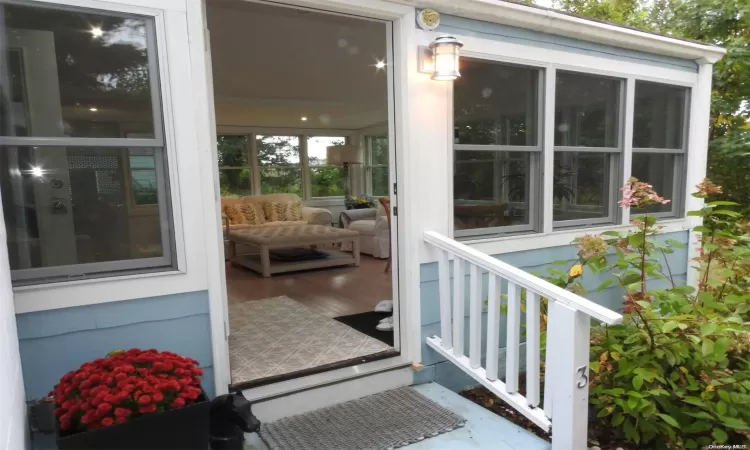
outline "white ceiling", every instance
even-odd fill
[[[387,78],[385,70],[376,70],[375,63],[386,58],[386,23],[345,16],[335,15],[237,0],[208,0],[208,26],[210,32],[217,125],[357,129],[381,124],[387,122]],[[308,121],[300,121],[303,115]]]

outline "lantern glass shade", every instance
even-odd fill
[[[446,36],[438,38],[429,45],[433,51],[434,72],[431,79],[438,80],[451,81],[460,77],[459,66],[460,48],[464,45],[454,37]]]

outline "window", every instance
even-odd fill
[[[260,179],[260,194],[285,193],[294,193],[302,196],[302,172],[300,163],[299,136],[275,136],[257,135],[256,140],[256,145]]]
[[[343,166],[331,165],[327,164],[327,146],[345,145],[346,141],[346,137],[317,137],[307,137],[307,155],[311,192],[312,198],[323,197],[339,197],[344,196],[345,188],[347,177]]]
[[[388,164],[389,158],[389,143],[387,135],[374,135],[365,137],[365,144],[366,148],[365,163],[366,190],[367,194],[374,196],[389,196],[389,168]]]
[[[250,174],[247,136],[217,136],[217,147],[219,171],[219,178],[220,192],[222,197],[228,197],[237,196],[239,197],[251,195],[251,179]]]
[[[8,63],[1,65],[0,100],[0,183],[13,282],[29,284],[171,268],[173,264],[165,149],[156,66],[154,20],[134,15],[63,8],[0,4],[2,34],[6,37],[2,56]]]
[[[634,209],[634,214],[649,213],[664,217],[675,217],[680,215],[686,168],[686,126],[688,89],[686,88],[642,81],[637,81],[635,87],[634,123],[632,166],[631,175],[654,186],[655,190],[672,201],[665,205],[654,205],[647,208]]]
[[[540,111],[541,74],[539,69],[464,58],[461,78],[454,82],[454,122],[455,132],[454,155],[454,223],[456,236],[499,234],[533,230],[538,226],[537,212],[540,207],[541,158]]]
[[[575,226],[614,222],[616,218],[614,206],[618,182],[619,155],[622,151],[620,115],[623,82],[617,79],[562,71],[558,71],[556,81],[555,110],[555,149],[553,181],[553,220],[556,227]]]

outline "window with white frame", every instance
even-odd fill
[[[456,237],[531,231],[538,228],[541,203],[541,163],[542,139],[540,133],[542,73],[540,69],[490,61],[466,58],[462,60],[462,77],[454,82],[454,224]]]
[[[584,226],[601,223],[612,223],[616,222],[615,197],[617,191],[620,156],[623,150],[622,140],[620,136],[624,90],[624,81],[615,78],[557,70],[555,93],[555,124],[553,191],[553,219],[555,227]]]
[[[246,135],[217,135],[218,166],[220,190],[222,197],[260,195],[278,193],[294,193],[306,200],[344,196],[346,176],[343,166],[328,164],[327,159],[327,147],[347,144],[348,136],[275,135],[250,133]]]
[[[672,201],[667,204],[654,205],[647,208],[633,209],[634,214],[648,213],[663,217],[676,217],[681,214],[682,196],[684,189],[686,167],[687,131],[688,98],[689,90],[684,87],[641,81],[636,81],[635,88],[634,121],[632,165],[631,175],[654,186],[655,190],[662,196]]]
[[[388,167],[389,156],[388,135],[369,135],[365,137],[365,167],[366,193],[373,196],[389,196],[389,165]]]
[[[13,284],[31,284],[173,268],[174,264],[164,138],[156,56],[154,19],[123,13],[99,12],[95,10],[0,2],[0,31],[4,37],[1,53],[5,63],[0,66],[0,184]]]

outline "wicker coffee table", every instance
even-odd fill
[[[259,273],[264,277],[269,277],[273,274],[328,267],[344,266],[349,265],[359,266],[360,262],[359,247],[359,235],[356,231],[320,225],[292,225],[272,227],[231,230],[227,236],[230,243],[231,262]],[[313,248],[326,255],[322,258],[296,261],[272,261],[270,255],[272,249]],[[352,252],[349,253],[322,247],[345,242],[352,242]],[[237,244],[249,247],[257,252],[237,254]]]

